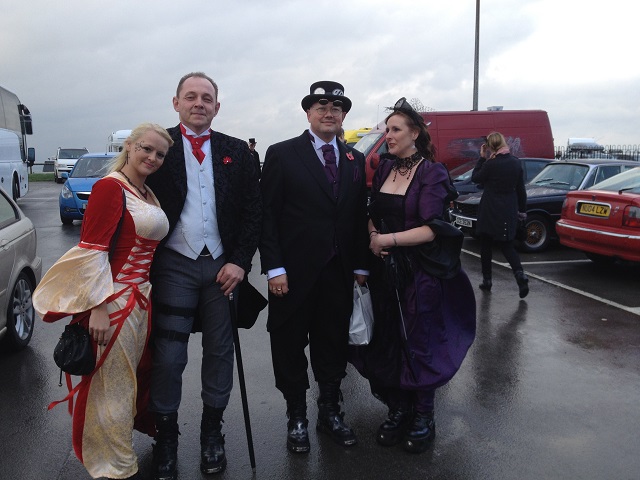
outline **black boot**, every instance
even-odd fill
[[[341,399],[340,380],[332,382],[319,383],[320,395],[318,401],[318,421],[316,427],[318,431],[329,434],[334,441],[343,446],[353,446],[358,442],[354,432],[344,421],[344,413],[340,411],[340,407],[339,403]]]
[[[421,453],[426,450],[435,437],[435,424],[433,416],[433,412],[425,413],[416,412],[410,426],[405,435],[403,445],[404,450],[411,453]]]
[[[514,273],[519,289],[519,297],[524,298],[528,295],[529,291],[528,282],[528,278],[525,273],[521,270]]]
[[[291,397],[287,399],[287,413],[288,419],[287,428],[287,446],[288,450],[294,453],[308,453],[310,450],[310,446],[308,432],[308,421],[306,415],[306,391],[305,393]]]
[[[156,414],[155,418],[157,433],[155,438],[156,442],[153,447],[154,480],[177,480],[177,454],[179,430],[177,420],[178,414],[175,412],[169,414]]]
[[[492,285],[492,278],[489,276],[483,276],[483,281],[479,286],[480,289],[488,292],[491,291]]]
[[[227,463],[224,447],[224,435],[221,434],[221,427],[224,408],[216,408],[204,404],[201,425],[200,441],[201,447],[201,461],[200,468],[202,473],[209,474],[222,472],[225,468]]]
[[[397,405],[389,408],[388,417],[380,426],[377,431],[376,439],[379,444],[385,446],[390,446],[398,444],[401,440],[404,433],[411,419],[411,411],[409,407],[405,405]]]

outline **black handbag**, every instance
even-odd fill
[[[78,323],[74,323],[66,326],[54,350],[53,358],[56,364],[61,370],[71,375],[88,375],[94,370],[96,361],[91,343],[91,339],[88,331],[85,327]]]
[[[54,350],[53,358],[56,364],[61,370],[60,377],[63,371],[71,375],[88,375],[94,370],[96,362],[91,342],[91,338],[87,329],[77,321],[66,326]],[[126,195],[124,189],[122,190],[123,202],[123,209],[114,234],[112,237],[109,248],[109,261],[113,256],[122,225],[126,208]],[[86,312],[84,315],[88,316],[90,312]]]

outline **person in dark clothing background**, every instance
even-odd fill
[[[257,143],[255,139],[256,138],[250,138],[248,142],[249,149],[252,155],[255,160],[257,170],[258,170],[259,173],[261,169],[260,158],[259,153],[255,149]]]
[[[484,189],[479,206],[476,230],[481,239],[481,260],[483,280],[479,287],[488,292],[492,287],[492,250],[494,242],[498,245],[511,267],[518,285],[520,298],[525,298],[529,292],[528,278],[524,272],[519,256],[514,247],[514,241],[519,220],[526,218],[526,193],[521,163],[515,156],[511,155],[504,136],[498,132],[492,132],[487,136],[486,141],[481,147],[481,157],[472,173],[472,181],[483,185]]]

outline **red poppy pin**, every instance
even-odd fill
[[[232,163],[232,161],[231,157],[227,156],[225,156],[222,160],[225,165]]]
[[[347,156],[348,160],[352,161],[354,160],[354,156],[351,152],[347,152],[349,153],[346,153],[346,158]]]

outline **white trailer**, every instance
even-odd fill
[[[128,137],[131,134],[132,130],[119,130],[114,132],[109,135],[108,139],[107,148],[107,152],[120,152],[124,146],[124,142]]]

